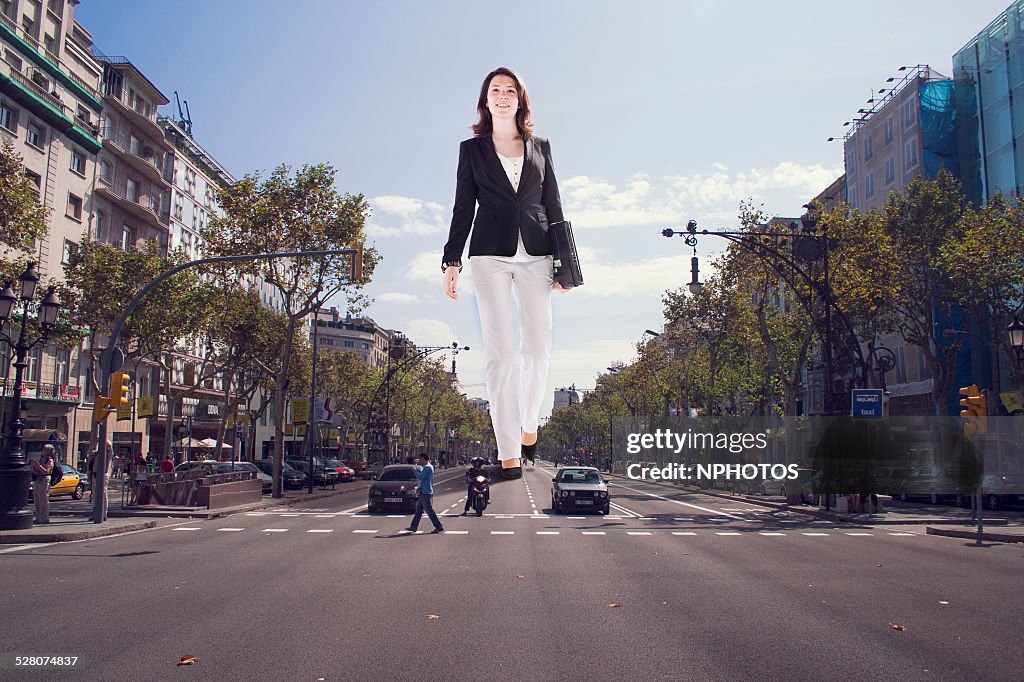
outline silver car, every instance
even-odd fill
[[[607,484],[596,467],[574,467],[562,468],[552,480],[551,505],[553,511],[558,514],[567,509],[574,509],[578,510],[591,509],[607,515],[610,510],[610,498]]]

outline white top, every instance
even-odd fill
[[[514,190],[518,191],[520,178],[523,166],[524,156],[512,157],[507,157],[497,153],[498,158],[501,163]],[[516,254],[510,257],[502,256],[480,256],[508,262],[531,262],[547,258],[547,256],[539,255],[532,255],[527,252],[520,232],[518,235],[518,244]]]

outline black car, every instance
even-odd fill
[[[551,507],[556,514],[571,508],[596,510],[604,514],[610,513],[610,501],[607,482],[603,479],[598,469],[591,467],[569,467],[560,469],[556,477],[552,479]]]
[[[282,473],[282,484],[285,489],[299,489],[306,485],[307,479],[304,473],[295,469],[287,462],[283,462]],[[273,460],[269,459],[255,461],[254,463],[259,469],[268,475],[273,476]]]
[[[368,509],[371,513],[383,511],[387,508],[399,508],[406,511],[414,511],[419,497],[419,481],[416,475],[416,467],[412,465],[391,465],[385,467],[374,479],[369,490],[368,501]]]
[[[326,468],[318,461],[314,461],[312,477],[315,485],[333,485],[337,482],[338,476],[338,472],[332,468]],[[287,461],[291,466],[308,476],[310,472],[309,464],[308,460],[300,460],[296,459]]]

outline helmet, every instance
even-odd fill
[[[484,461],[481,457],[474,457],[470,460],[470,464],[475,467],[479,467],[483,465]]]

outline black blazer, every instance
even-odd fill
[[[549,223],[564,220],[559,193],[552,163],[549,143],[546,139],[534,136],[524,138],[524,160],[518,191],[514,191],[495,150],[490,135],[468,139],[461,143],[457,174],[456,193],[448,241],[444,248],[443,263],[460,264],[466,241],[472,227],[469,255],[512,256],[516,254],[520,232],[527,252],[533,255],[552,255],[552,249],[547,232]],[[477,202],[479,207],[473,217]]]

